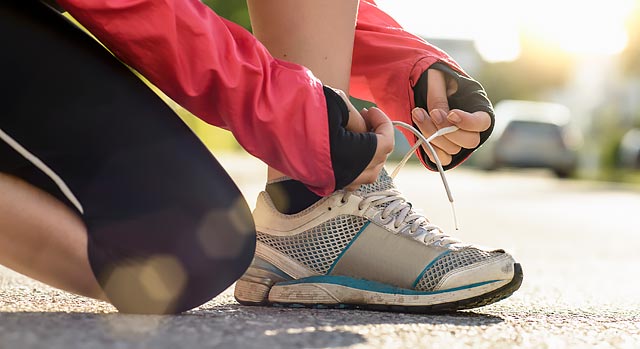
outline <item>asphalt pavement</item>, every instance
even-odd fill
[[[422,208],[425,215],[452,235],[469,242],[508,249],[523,264],[524,281],[520,290],[504,301],[474,310],[442,315],[424,315],[345,310],[314,310],[240,306],[232,298],[232,288],[199,308],[179,316],[138,316],[118,314],[110,305],[59,291],[4,269],[0,269],[0,348],[316,348],[640,348],[640,189],[626,186],[556,179],[542,171],[514,171],[487,173],[461,168],[449,172],[448,177],[455,199],[460,231],[455,231],[451,210],[438,177],[416,165],[408,165],[398,176],[397,185],[417,208]],[[263,185],[265,170],[263,165],[248,157],[222,156],[221,161],[236,180],[251,206]]]

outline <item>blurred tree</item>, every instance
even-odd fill
[[[212,0],[203,0],[203,4],[204,3],[215,11],[219,15],[244,27],[249,30],[251,29],[250,21],[246,1]]]
[[[507,62],[489,63],[484,66],[477,77],[487,91],[494,104],[504,99],[520,99],[535,100],[539,99],[541,94],[550,89],[562,86],[566,83],[573,73],[573,60],[570,55],[563,53],[559,48],[550,46],[546,43],[524,35],[521,39],[521,54],[515,61]]]

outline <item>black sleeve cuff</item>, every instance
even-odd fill
[[[330,88],[325,86],[324,91],[327,105],[329,128],[331,158],[335,181],[335,189],[340,190],[352,182],[361,174],[371,161],[375,153],[377,146],[377,139],[375,133],[370,132],[364,133],[357,133],[349,131],[346,128],[349,118],[349,112],[346,104],[341,97]]]
[[[441,71],[457,81],[458,89],[453,95],[448,98],[450,109],[458,109],[470,112],[485,111],[491,116],[491,124],[488,129],[480,133],[480,142],[478,146],[472,149],[462,148],[457,154],[453,155],[451,163],[447,166],[443,166],[444,171],[453,168],[465,160],[488,139],[493,130],[495,122],[495,115],[493,107],[484,89],[480,83],[459,73],[443,63],[435,63],[429,68]],[[425,70],[414,87],[414,100],[416,107],[420,107],[428,111],[426,97],[427,99],[428,79],[428,70]],[[421,146],[420,153],[425,163],[433,170],[437,168],[435,163],[431,161]]]

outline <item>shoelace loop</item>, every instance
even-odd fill
[[[358,206],[358,210],[363,210],[368,206],[384,207],[380,215],[381,222],[386,225],[393,221],[395,229],[399,229],[400,234],[410,235],[414,238],[427,244],[444,245],[459,243],[460,241],[443,233],[439,227],[433,224],[424,216],[413,211],[411,204],[397,190],[386,190],[362,194],[363,199]],[[447,127],[439,130],[427,138],[421,132],[410,125],[399,121],[392,121],[394,125],[409,130],[419,139],[403,158],[391,174],[391,178],[394,178],[419,146],[424,144],[434,159],[445,189],[447,196],[452,208],[455,229],[458,229],[453,196],[449,187],[440,159],[430,143],[435,138],[459,130],[456,126]],[[346,191],[341,199],[341,204],[346,204],[353,192]]]
[[[442,232],[438,226],[433,224],[424,216],[413,211],[412,206],[397,190],[385,190],[369,193],[363,193],[360,195],[363,199],[358,206],[358,210],[363,210],[370,206],[379,207],[381,210],[379,217],[381,223],[385,225],[392,223],[395,229],[400,229],[398,233],[411,236],[413,238],[426,244],[447,245],[461,242],[453,238]],[[353,192],[345,192],[341,201],[348,202],[349,199]]]

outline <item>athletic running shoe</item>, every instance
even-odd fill
[[[234,297],[243,305],[273,305],[340,308],[357,308],[421,313],[453,311],[483,306],[508,297],[520,287],[523,275],[520,265],[516,263],[511,255],[502,250],[488,250],[463,243],[447,235],[421,215],[417,213],[394,186],[386,172],[382,171],[377,181],[354,192],[339,191],[297,214],[285,215],[278,212],[266,191],[259,195],[254,215],[257,231],[257,251],[252,265],[236,284]]]

